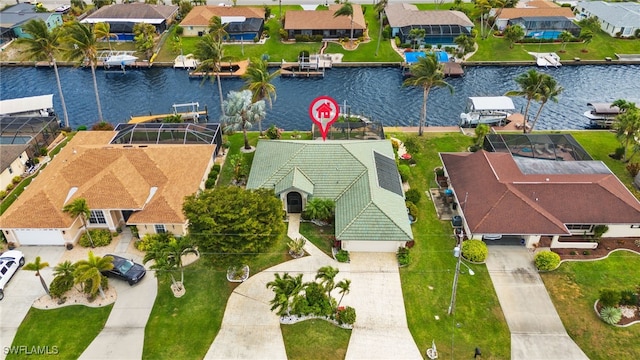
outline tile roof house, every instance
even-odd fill
[[[454,44],[454,39],[461,34],[470,35],[471,31],[474,26],[473,22],[462,12],[458,11],[444,10],[431,10],[427,11],[419,10],[414,4],[400,3],[389,3],[384,11],[389,25],[391,29],[391,37],[399,36],[402,43],[410,42],[409,35],[412,28],[421,28],[426,30],[425,43],[434,45],[441,44]]]
[[[247,188],[271,188],[283,200],[283,208],[290,213],[299,213],[303,211],[308,200],[312,198],[328,198],[335,201],[335,235],[344,250],[368,252],[394,252],[413,238],[405,204],[404,193],[390,142],[385,140],[334,141],[267,141],[263,140],[258,143],[252,167],[247,184]]]
[[[203,188],[208,174],[214,163],[216,146],[204,144],[153,144],[135,145],[110,143],[119,132],[113,131],[89,131],[77,133],[71,141],[55,156],[0,218],[0,228],[8,240],[24,245],[63,245],[77,242],[81,232],[81,220],[70,216],[62,211],[63,207],[78,198],[84,198],[91,211],[88,228],[107,228],[112,231],[123,225],[136,225],[141,235],[148,233],[167,232],[182,235],[186,232],[187,221],[182,211],[183,198]]]
[[[159,34],[168,29],[170,24],[173,22],[179,11],[178,5],[154,5],[143,3],[124,3],[104,6],[99,9],[80,21],[82,23],[98,23],[102,22],[109,23],[111,32],[115,34],[133,34],[133,27],[138,23],[153,24]],[[134,40],[132,38],[125,36],[118,39]]]
[[[495,16],[495,22],[496,28],[500,31],[504,30],[510,23],[515,23],[516,19],[521,22],[529,19],[536,22],[525,29],[525,36],[531,36],[531,33],[539,32],[544,30],[551,31],[556,31],[560,32],[566,30],[574,33],[574,36],[579,36],[580,28],[571,21],[576,18],[571,8],[563,7],[543,7],[539,8],[515,8],[493,9],[490,11],[491,16]]]
[[[613,36],[629,37],[640,35],[640,4],[635,2],[616,2],[592,1],[580,1],[575,6],[580,18],[596,17],[600,23],[602,30]]]
[[[441,159],[463,219],[465,231],[469,237],[480,239],[484,236],[507,235],[524,239],[527,246],[534,247],[543,235],[552,237],[552,247],[563,247],[562,240],[574,235],[592,234],[597,225],[607,225],[609,229],[603,237],[640,237],[640,203],[609,169],[601,161],[557,161],[515,156],[507,152],[488,152],[481,150],[474,153],[440,153]],[[585,248],[595,248],[597,243],[585,243]]]
[[[31,20],[38,19],[42,19],[48,26],[51,29],[55,28],[63,24],[62,14],[55,12],[36,12],[36,4],[24,3],[19,3],[8,7],[7,7],[0,11],[0,39],[3,41],[15,38],[27,37],[28,35],[23,32],[22,26]]]
[[[201,6],[195,6],[185,17],[179,25],[184,28],[184,36],[202,36],[208,32],[209,24],[213,17],[220,17],[223,24],[227,24],[226,31],[232,39],[237,40],[253,41],[254,38],[261,36],[264,26],[265,13],[264,9],[256,7],[235,6],[231,7],[225,6]],[[246,20],[240,21],[241,18]]]
[[[290,10],[286,12],[284,19],[284,29],[287,30],[289,39],[294,39],[296,35],[320,35],[325,39],[334,39],[347,37],[351,37],[351,21],[350,17],[344,16],[334,16],[335,12],[341,8],[341,4],[332,4],[328,6],[328,10],[316,10],[312,11],[302,10]],[[367,26],[361,6],[358,4],[352,4],[353,8],[353,20],[354,38],[358,38],[364,35]]]

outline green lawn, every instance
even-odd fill
[[[77,359],[104,327],[113,305],[96,308],[75,305],[56,309],[44,310],[31,308],[22,322],[13,341],[12,346],[27,346],[29,350],[33,347],[48,347],[49,355],[45,354],[39,355],[34,354],[8,355],[6,359],[37,359],[42,358]]]
[[[324,359],[329,360],[340,359],[344,359],[351,334],[351,330],[343,329],[338,327],[323,320],[310,320],[291,325],[281,325],[287,356],[289,360],[316,360]]]
[[[419,190],[424,195],[418,205],[420,212],[417,222],[412,226],[416,245],[411,251],[411,264],[400,271],[409,328],[419,348],[422,352],[429,347],[434,339],[441,358],[466,358],[473,354],[476,346],[482,350],[483,359],[506,359],[510,357],[510,334],[488,273],[484,265],[471,265],[476,276],[465,274],[460,276],[458,285],[456,306],[453,316],[446,315],[450,302],[456,260],[452,252],[455,244],[450,223],[438,220],[433,205],[425,192],[434,185],[433,169],[441,165],[437,152],[462,151],[471,144],[471,138],[455,133],[438,134],[426,133],[419,141],[421,145],[419,152],[412,154],[418,163],[411,169],[410,186]],[[414,135],[396,134],[401,139]],[[436,320],[434,316],[439,316],[440,320]]]
[[[639,285],[640,273],[640,256],[627,252],[620,251],[611,254],[607,259],[591,262],[565,262],[557,270],[541,274],[542,278],[567,331],[574,340],[590,359],[640,359],[640,348],[637,343],[640,338],[640,324],[624,328],[618,328],[606,324],[598,318],[593,309],[594,302],[598,299],[600,290],[610,288],[616,290],[637,289]]]
[[[308,222],[300,222],[300,234],[304,236],[306,239],[312,243],[330,257],[334,256],[332,254],[333,240],[335,229],[333,225],[321,227],[319,227],[312,223]]]

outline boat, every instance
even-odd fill
[[[504,125],[507,121],[507,117],[514,113],[515,107],[511,98],[504,96],[497,96],[493,97],[469,97],[466,108],[466,112],[460,114],[460,126],[475,126],[479,124],[498,125]]]
[[[591,110],[586,111],[584,114],[585,117],[589,118],[591,126],[603,128],[610,128],[615,122],[616,117],[623,112],[620,108],[616,106],[612,106],[612,103],[596,102],[591,102],[586,105],[591,107]]]
[[[125,66],[133,64],[138,58],[134,56],[126,54],[117,54],[119,55],[114,55],[110,56],[105,60],[104,64],[108,66]]]

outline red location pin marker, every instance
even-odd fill
[[[323,141],[326,140],[329,128],[339,117],[339,105],[333,98],[326,96],[320,96],[313,100],[309,108],[309,114],[311,119],[319,128]]]

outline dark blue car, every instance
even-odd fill
[[[105,256],[113,256],[113,269],[109,270],[103,272],[103,274],[109,277],[115,277],[127,281],[129,285],[133,285],[137,283],[144,277],[146,273],[146,269],[142,265],[135,263],[131,260],[113,254],[109,254]]]

